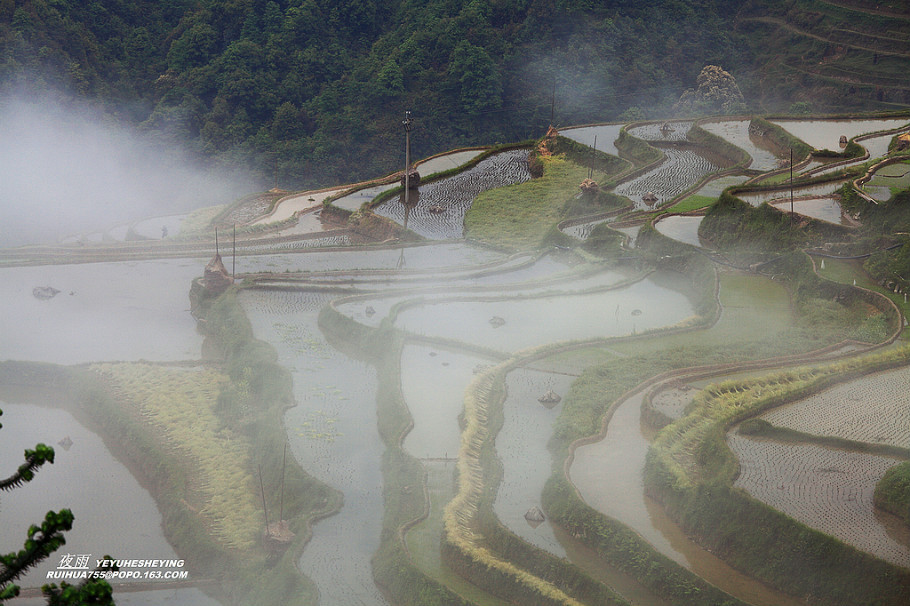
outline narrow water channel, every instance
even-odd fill
[[[273,345],[278,352],[279,360],[292,374],[296,406],[287,412],[284,419],[291,451],[305,470],[343,493],[344,505],[338,513],[318,522],[298,564],[301,572],[314,581],[319,592],[319,603],[325,606],[356,604],[384,606],[387,602],[374,583],[370,561],[379,545],[384,507],[380,464],[384,447],[378,434],[375,396],[377,384],[375,370],[365,363],[345,356],[326,342],[317,325],[318,310],[329,301],[329,296],[290,292],[248,291],[243,293],[241,300],[257,337]]]
[[[570,478],[590,506],[632,528],[658,550],[724,591],[755,606],[798,606],[802,602],[774,590],[734,569],[690,540],[665,515],[660,507],[644,496],[643,473],[649,442],[641,428],[641,405],[643,392],[638,392],[619,404],[611,417],[605,437],[601,441],[577,448],[570,470]]]

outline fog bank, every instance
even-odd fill
[[[115,123],[87,107],[77,110],[41,100],[8,97],[0,100],[0,247],[53,242],[72,235],[107,229],[124,222],[189,211],[197,208],[230,202],[259,188],[253,178],[234,171],[204,169],[194,165],[186,149],[155,146],[147,135]]]

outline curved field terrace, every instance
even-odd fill
[[[857,441],[907,447],[910,443],[910,378],[905,367],[868,376],[835,386],[821,393],[764,413],[761,418],[775,425],[811,434],[836,437]]]
[[[889,530],[875,515],[873,501],[875,485],[889,468],[901,460],[862,453],[847,452],[808,444],[783,444],[775,441],[753,439],[731,433],[727,439],[740,464],[740,474],[734,485],[745,490],[759,500],[809,526],[838,538],[862,550],[900,566],[910,567],[910,546],[895,540]]]
[[[480,162],[472,168],[439,181],[419,186],[416,205],[410,210],[405,207],[402,197],[382,203],[373,210],[378,215],[387,217],[426,238],[433,240],[455,239],[463,237],[465,214],[478,194],[487,190],[523,182],[530,179],[527,150],[515,150],[496,154]]]
[[[637,209],[646,210],[660,206],[689,189],[696,183],[709,174],[721,168],[702,155],[690,150],[669,147],[663,149],[667,159],[657,167],[641,176],[617,186],[614,192],[631,199]],[[649,191],[657,197],[656,203],[648,204],[642,199]]]

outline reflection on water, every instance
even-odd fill
[[[610,124],[566,129],[559,131],[561,135],[587,146],[594,147],[596,138],[596,149],[605,153],[617,156],[620,154],[615,146],[615,142],[619,135],[624,124]]]
[[[786,200],[789,204],[790,196],[790,190],[783,187],[783,189],[768,191],[746,192],[737,193],[736,196],[746,202],[753,206],[758,206],[765,202],[769,202],[773,200]],[[846,181],[834,181],[811,186],[793,188],[793,197],[817,197],[830,196],[839,191],[841,187]]]
[[[520,368],[507,374],[507,397],[503,405],[504,423],[495,440],[496,452],[502,464],[502,479],[494,504],[494,511],[501,522],[514,533],[526,541],[559,557],[565,557],[566,551],[556,538],[548,519],[539,524],[530,524],[524,516],[533,507],[540,507],[540,498],[544,485],[552,471],[552,458],[546,444],[553,432],[553,425],[562,408],[562,402],[547,407],[538,400],[550,390],[561,397],[565,395],[575,377]]]
[[[772,170],[777,167],[778,159],[772,152],[756,145],[749,133],[750,120],[729,120],[725,121],[700,123],[700,127],[723,138],[744,150],[751,156],[752,161],[748,168],[763,171]]]
[[[405,451],[418,458],[436,459],[456,457],[460,446],[461,432],[457,417],[462,413],[465,389],[473,379],[475,369],[493,363],[483,358],[453,352],[442,348],[420,345],[405,345],[401,355],[401,386],[403,395],[413,420],[414,426],[405,438],[403,445]]]
[[[793,207],[795,213],[836,224],[847,225],[853,225],[844,216],[838,199],[831,197],[809,199],[794,200]],[[773,205],[781,210],[789,212],[790,208],[790,201],[773,202]]]

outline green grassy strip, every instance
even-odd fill
[[[360,324],[329,306],[325,306],[319,313],[319,327],[334,346],[359,358],[366,357],[377,366],[379,384],[377,398],[378,428],[386,448],[382,461],[384,505],[383,527],[380,546],[372,561],[374,577],[396,604],[403,606],[470,606],[472,603],[425,573],[411,561],[400,532],[401,528],[422,517],[427,506],[422,488],[425,483],[423,467],[417,460],[402,449],[401,443],[412,421],[400,390],[400,370],[401,336],[386,324],[377,329]]]
[[[661,500],[669,513],[689,532],[736,567],[750,572],[772,586],[794,595],[811,594],[825,604],[903,604],[910,589],[910,572],[893,566],[793,520],[731,486],[739,468],[723,437],[730,426],[775,406],[806,397],[839,382],[862,376],[870,372],[905,365],[910,359],[910,348],[906,347],[817,367],[798,369],[757,379],[721,383],[701,391],[690,414],[661,431],[651,447],[646,466],[646,485],[650,493]]]
[[[663,157],[663,153],[659,150],[651,146],[645,141],[632,135],[627,132],[627,126],[620,130],[619,138],[613,143],[619,152],[621,158],[625,159],[633,163],[637,167],[644,167],[660,161]]]
[[[490,190],[479,194],[465,216],[465,236],[512,251],[538,249],[544,242],[546,237],[563,218],[562,211],[566,204],[578,191],[578,186],[588,175],[587,169],[571,162],[561,155],[541,159],[545,167],[544,176],[526,182]]]
[[[775,147],[781,150],[792,149],[795,163],[807,157],[813,152],[813,148],[801,140],[792,135],[780,126],[762,117],[754,117],[750,124],[750,131],[754,128],[759,130],[768,141]]]
[[[874,502],[877,507],[900,517],[910,527],[910,463],[904,463],[889,469],[877,485],[874,495]]]
[[[738,168],[742,169],[746,168],[751,161],[751,157],[746,151],[723,138],[704,129],[696,123],[689,130],[687,134],[687,139],[691,142],[706,149],[713,154],[718,154],[730,164],[730,168]]]

